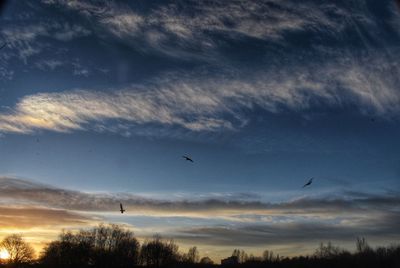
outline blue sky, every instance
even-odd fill
[[[400,123],[400,71],[398,55],[400,50],[400,11],[395,1],[352,0],[348,1],[303,1],[279,0],[223,2],[217,1],[81,1],[45,0],[40,1],[8,1],[1,12],[0,23],[0,41],[7,44],[0,52],[0,189],[3,194],[0,200],[5,218],[11,205],[24,216],[29,209],[31,226],[15,221],[13,226],[3,223],[0,235],[19,230],[40,246],[62,228],[83,228],[99,222],[119,222],[133,228],[138,236],[144,238],[157,232],[176,239],[182,246],[195,245],[215,259],[229,254],[233,246],[257,253],[268,247],[284,254],[310,253],[318,242],[330,240],[349,248],[358,234],[378,244],[398,239],[400,168]],[[34,219],[36,209],[48,217],[66,216],[45,226]],[[126,203],[128,213],[122,218],[114,208],[120,201]],[[299,237],[294,234],[296,228],[319,230]],[[311,188],[300,187],[311,177],[316,178]],[[185,162],[181,155],[192,155],[195,163]],[[269,233],[284,234],[281,240],[264,234]],[[300,209],[307,202],[319,204]],[[378,223],[372,220],[378,216],[384,219]],[[90,202],[86,207],[80,199]]]

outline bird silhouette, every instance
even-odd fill
[[[181,156],[186,160],[191,162],[195,162],[188,156]]]
[[[120,211],[122,215],[125,211],[123,208],[123,206],[121,202],[120,205]]]
[[[304,188],[312,184],[314,178],[310,178],[309,181],[301,188]]]
[[[8,43],[4,43],[0,48],[0,50],[4,48],[7,44]]]

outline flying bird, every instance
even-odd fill
[[[122,215],[125,211],[123,208],[123,206],[121,202],[120,205],[120,211]]]
[[[312,184],[314,178],[310,178],[309,181],[301,188],[304,188]]]
[[[181,156],[186,160],[191,162],[195,162],[188,156]]]
[[[0,50],[4,48],[7,44],[8,43],[4,43],[0,48]]]

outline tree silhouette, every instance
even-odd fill
[[[356,246],[358,253],[363,254],[369,253],[372,249],[371,248],[364,237],[357,237],[356,244]]]
[[[206,256],[206,257],[201,258],[200,263],[200,264],[207,265],[212,265],[215,263],[210,259],[212,258],[210,258]]]
[[[324,243],[320,243],[320,244],[319,248],[315,251],[314,256],[321,259],[331,259],[339,255],[344,251],[340,249],[341,248],[335,246],[329,241],[326,246]]]
[[[89,267],[93,268],[100,267],[171,267],[181,268],[198,267],[217,267],[209,257],[204,257],[199,261],[199,255],[197,247],[190,247],[187,253],[181,256],[178,251],[178,246],[171,240],[164,240],[157,235],[143,243],[141,247],[132,232],[116,225],[100,225],[95,228],[74,233],[70,232],[62,232],[57,240],[50,243],[46,246],[39,261],[35,263],[29,263],[33,257],[33,251],[29,245],[23,241],[20,236],[14,235],[4,239],[0,245],[9,252],[14,260],[9,262],[15,267],[22,266],[39,268],[43,267],[72,268],[78,267],[83,268]],[[281,257],[271,251],[265,250],[261,256],[247,255],[244,250],[235,249],[230,257],[226,259],[225,265],[233,267],[250,268],[266,267],[271,268],[318,268],[322,267],[337,268],[375,268],[379,267],[390,268],[400,268],[400,245],[394,245],[387,247],[379,247],[375,249],[369,246],[365,238],[358,238],[356,242],[357,251],[351,253],[334,245],[330,242],[320,244],[313,255],[290,257]],[[14,248],[19,252],[28,252],[27,259],[16,261]],[[141,250],[139,255],[139,247]]]
[[[125,230],[116,225],[107,226],[101,225],[99,227],[93,230],[94,242],[94,252],[95,256],[94,258],[95,262],[94,262],[97,267],[129,267],[137,264],[139,255],[139,244],[131,231]]]
[[[61,234],[58,241],[51,242],[44,250],[41,257],[42,263],[49,267],[83,267],[87,266],[106,267],[130,267],[138,264],[139,250],[139,244],[131,231],[123,229],[116,225],[104,226],[106,225],[101,225],[88,231],[81,231],[76,234],[69,232],[65,232]]]
[[[140,257],[142,264],[149,266],[159,267],[164,266],[168,266],[178,262],[179,258],[178,247],[172,240],[168,241],[163,241],[159,235],[156,235],[152,240],[148,240],[144,242],[141,248],[141,252]]]
[[[200,258],[199,255],[199,251],[198,253],[197,247],[191,247],[190,249],[189,247],[188,253],[183,255],[182,258],[182,259],[184,262],[193,264],[194,263],[198,263]]]
[[[83,239],[84,236],[82,232],[76,235],[75,235],[70,232],[63,232],[59,237],[59,241],[54,241],[48,244],[44,249],[42,253],[41,261],[45,266],[50,267],[83,267],[87,266],[91,263],[92,247],[92,242],[87,240]]]
[[[21,235],[15,234],[8,236],[4,238],[0,245],[1,248],[5,250],[9,253],[9,256],[8,263],[14,266],[21,266],[19,265],[30,263],[34,258],[34,250],[28,243],[24,241]]]
[[[272,262],[276,260],[276,256],[275,258],[273,251],[265,250],[263,253],[263,254],[262,258],[264,262]]]
[[[248,258],[247,253],[243,250],[238,249],[234,249],[233,253],[232,254],[233,257],[236,257],[239,263],[243,263],[246,262],[247,258]]]

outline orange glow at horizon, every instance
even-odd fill
[[[1,250],[0,251],[0,259],[5,260],[9,259],[10,256],[7,250],[3,249]]]

